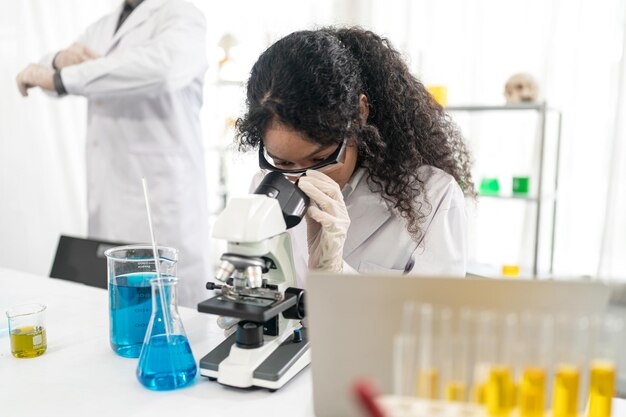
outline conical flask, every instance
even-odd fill
[[[191,384],[194,380],[197,370],[196,363],[193,355],[177,309],[177,285],[178,279],[166,277],[155,278],[150,281],[152,294],[152,313],[142,348],[137,371],[137,378],[147,388],[159,391],[180,388]],[[165,308],[161,307],[164,299]],[[160,292],[163,291],[163,298]]]

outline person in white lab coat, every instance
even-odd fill
[[[332,272],[390,272],[427,275],[465,276],[466,269],[466,231],[465,194],[473,195],[469,153],[462,137],[442,107],[434,101],[421,82],[412,76],[399,54],[388,42],[374,33],[357,28],[339,29],[327,28],[314,31],[295,32],[276,42],[261,55],[252,70],[247,89],[247,112],[237,123],[237,139],[242,150],[258,149],[261,169],[282,172],[292,179],[299,176],[298,185],[312,200],[306,220],[291,231],[299,286],[305,286],[306,269],[319,269]]]
[[[206,24],[203,14],[190,3],[180,0],[127,0],[112,13],[103,17],[88,27],[83,35],[71,47],[43,58],[40,64],[31,64],[17,76],[18,87],[24,96],[31,87],[38,87],[60,96],[67,94],[85,96],[88,100],[88,119],[86,144],[88,211],[88,234],[91,238],[130,242],[149,242],[150,238],[140,178],[145,177],[149,185],[153,223],[158,243],[179,249],[178,275],[182,281],[179,290],[181,305],[193,306],[203,298],[205,282],[212,277],[209,247],[208,202],[199,113],[202,104],[204,75],[207,69],[206,46]]]

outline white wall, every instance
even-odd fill
[[[620,0],[589,1],[583,0],[437,0],[394,0],[390,2],[375,1],[372,16],[372,28],[388,36],[410,57],[413,66],[426,84],[443,84],[448,86],[448,104],[497,104],[505,102],[502,93],[507,77],[518,72],[530,72],[538,80],[542,96],[549,104],[563,112],[562,152],[558,201],[555,270],[560,275],[596,275],[603,258],[601,275],[626,278],[622,261],[626,243],[625,212],[626,176],[619,167],[624,158],[624,124],[623,89],[619,91],[619,80],[625,76],[624,37],[626,25],[626,3]],[[476,157],[476,180],[489,173],[509,179],[519,163],[537,151],[537,144],[526,130],[532,127],[531,120],[520,121],[519,117],[492,113],[473,118],[465,132]],[[474,250],[494,252],[496,258],[506,258],[506,249],[514,246],[532,225],[532,209],[526,209],[527,213],[519,213],[507,227],[507,233],[497,232],[502,227],[496,220],[495,231],[483,222],[472,243]],[[486,207],[500,203],[484,201],[481,205],[489,212],[489,219],[506,219],[516,208]],[[530,241],[517,260],[527,260]],[[605,217],[610,219],[610,226],[604,227]],[[607,207],[612,207],[612,215],[607,217]],[[493,236],[498,236],[498,245],[493,245]],[[402,18],[397,10],[408,10]],[[455,115],[460,122],[465,117]]]
[[[624,72],[624,35],[626,4],[620,0],[605,0],[600,2],[555,0],[506,1],[496,0],[360,0],[289,1],[285,0],[212,2],[193,0],[207,17],[209,53],[213,60],[207,76],[203,120],[212,209],[219,211],[221,191],[217,189],[220,157],[229,176],[228,191],[232,194],[246,193],[249,175],[256,169],[254,158],[225,151],[234,133],[225,120],[238,117],[243,107],[242,86],[219,83],[216,46],[223,33],[232,33],[240,41],[239,64],[244,74],[258,55],[267,45],[290,31],[329,24],[361,24],[389,37],[407,56],[411,68],[427,82],[448,85],[450,103],[501,103],[504,80],[515,71],[533,72],[542,87],[542,96],[565,113],[557,230],[556,272],[560,274],[595,274],[599,268],[604,275],[625,276],[621,253],[626,249],[626,192],[623,188],[626,147],[620,144],[626,131],[623,120],[624,82],[620,93],[616,87]],[[0,266],[40,273],[48,273],[59,234],[84,235],[86,228],[84,161],[85,101],[80,98],[51,99],[36,91],[27,99],[20,98],[13,79],[19,70],[45,53],[69,45],[87,24],[112,9],[118,1],[38,0],[0,0],[0,181]],[[507,126],[510,143],[523,143],[514,153],[532,155],[537,144],[523,142],[531,121],[485,119],[468,122],[470,140],[477,159],[477,179],[488,171],[500,171],[503,177],[511,175],[506,159],[490,167],[494,145],[485,146]],[[510,242],[502,242],[498,247],[512,247],[533,221],[524,208],[512,228]],[[478,235],[473,249],[478,254],[492,250]],[[493,208],[491,216],[508,216],[499,208]],[[524,263],[529,256],[526,248],[518,257]],[[495,257],[505,258],[510,255],[504,250]]]
[[[0,74],[0,266],[47,274],[50,268],[59,234],[85,235],[86,227],[85,175],[84,161],[85,101],[79,97],[53,101],[36,90],[26,100],[20,96],[15,85],[15,78],[18,72],[30,62],[36,61],[46,52],[70,45],[89,22],[111,9],[116,2],[112,1],[87,2],[76,0],[53,1],[39,0],[16,1],[2,0],[0,4],[0,54],[2,60]]]

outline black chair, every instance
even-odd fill
[[[81,283],[100,288],[107,289],[107,264],[104,252],[108,249],[117,246],[122,246],[127,243],[113,242],[79,238],[61,235],[59,241],[53,265],[50,274],[50,278],[58,278]]]

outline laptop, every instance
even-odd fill
[[[61,235],[59,241],[56,253],[50,275],[51,278],[57,278],[82,283],[87,285],[105,289],[108,289],[107,274],[107,262],[104,252],[108,249],[113,247],[126,245],[128,243],[105,241],[101,240],[87,239]]]
[[[381,274],[343,275],[312,273],[307,280],[307,313],[310,332],[315,415],[319,417],[363,417],[353,398],[352,385],[360,376],[374,379],[384,394],[392,394],[392,339],[400,330],[403,305],[408,300],[453,308],[489,309],[498,312],[542,311],[548,313],[596,314],[605,311],[609,297],[609,288],[601,283],[564,281],[498,279],[413,277]]]

